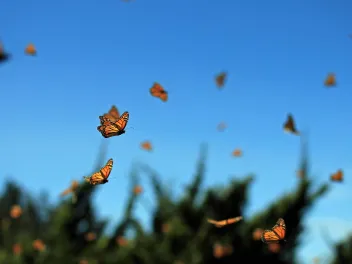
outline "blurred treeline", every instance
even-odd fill
[[[97,189],[83,182],[77,189],[77,200],[74,204],[70,199],[64,199],[57,206],[49,205],[46,198],[35,199],[24,192],[14,183],[7,183],[4,192],[0,198],[0,218],[1,222],[0,245],[0,264],[18,263],[81,264],[96,264],[100,263],[115,264],[166,264],[267,263],[300,263],[296,256],[302,232],[304,232],[303,219],[317,200],[328,191],[328,185],[314,186],[308,175],[306,149],[302,146],[301,176],[295,189],[279,198],[269,207],[250,218],[244,217],[241,222],[221,228],[217,228],[207,222],[206,218],[223,219],[245,215],[250,185],[255,183],[255,178],[233,179],[225,189],[213,188],[200,192],[206,164],[206,147],[201,148],[201,156],[196,166],[196,172],[190,184],[186,188],[183,196],[176,199],[169,197],[169,186],[163,185],[155,172],[147,166],[143,168],[150,175],[156,199],[156,206],[152,216],[152,227],[145,229],[134,216],[134,207],[143,194],[138,186],[137,170],[131,174],[131,194],[126,205],[122,221],[118,223],[111,234],[107,235],[104,231],[107,222],[97,218],[92,203],[92,194]],[[269,247],[260,241],[261,228],[271,228],[279,217],[285,218],[287,228],[286,244],[280,247],[275,246]],[[335,256],[331,263],[352,263],[352,238],[348,241],[335,246]],[[97,170],[107,161],[103,151],[93,171]],[[128,229],[133,229],[134,236],[125,236]]]

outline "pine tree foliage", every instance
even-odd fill
[[[314,186],[309,177],[306,150],[303,144],[302,151],[302,167],[303,176],[292,191],[283,195],[267,208],[251,217],[246,217],[246,210],[249,199],[249,187],[255,183],[255,177],[251,176],[241,179],[234,178],[225,189],[212,188],[203,190],[202,185],[205,176],[207,149],[203,145],[193,181],[186,187],[183,196],[176,198],[172,197],[158,174],[146,165],[134,167],[130,175],[131,185],[131,193],[124,210],[122,220],[117,224],[110,235],[104,233],[107,221],[98,218],[93,207],[92,198],[97,187],[83,182],[78,190],[76,204],[66,199],[55,206],[44,203],[42,199],[37,200],[24,193],[15,183],[8,183],[0,199],[0,217],[1,221],[0,246],[0,263],[29,264],[51,263],[82,264],[113,264],[117,263],[128,264],[214,264],[264,262],[288,264],[298,263],[296,259],[296,251],[300,241],[300,236],[304,230],[303,221],[305,214],[328,189],[328,185]],[[133,189],[138,183],[138,175],[141,170],[149,174],[156,200],[152,218],[152,228],[145,229],[134,215],[134,208],[143,194],[133,193]],[[257,228],[271,228],[279,217],[285,218],[287,228],[286,242],[276,254],[259,240],[252,239]],[[225,219],[243,215],[243,220],[233,225],[217,228],[207,222],[207,218]],[[337,260],[333,263],[342,263],[343,257],[351,259],[351,243],[348,249],[345,244],[337,247]],[[14,204],[20,204],[23,211],[21,217],[14,219],[9,216],[9,212]],[[35,239],[41,239],[45,245],[45,249],[41,251],[32,247]],[[106,160],[103,149],[94,171],[100,168]],[[95,233],[95,239],[87,240],[88,232]],[[129,238],[126,231],[133,229],[135,236]],[[16,251],[14,245],[20,245],[22,252]],[[228,250],[225,255],[225,244]]]

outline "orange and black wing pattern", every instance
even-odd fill
[[[241,219],[242,221],[242,216],[238,216],[238,217],[231,218],[223,220],[218,221],[211,219],[207,219],[207,222],[212,224],[219,228],[221,228],[225,226],[239,222]]]
[[[105,166],[104,167],[100,169],[100,171],[93,174],[92,176],[88,177],[84,177],[84,179],[92,185],[108,183],[108,178],[112,170],[113,166],[113,159],[109,159]]]
[[[97,128],[104,138],[110,138],[108,137],[118,136],[125,133],[125,129],[127,125],[129,118],[129,112],[125,111],[116,121],[112,122],[109,118],[104,119],[104,116],[100,117],[101,123],[103,123],[99,126]]]
[[[0,63],[3,63],[9,60],[10,56],[9,54],[5,52],[3,45],[0,42]]]
[[[119,112],[116,106],[113,105],[109,111],[109,112],[104,114],[103,116],[99,116],[100,121],[103,126],[104,122],[110,121],[111,122],[116,122],[120,117]]]
[[[224,85],[227,77],[227,73],[226,72],[222,72],[216,76],[215,79],[216,84],[218,87],[219,88],[223,88]]]
[[[331,73],[329,74],[328,74],[324,82],[324,85],[327,87],[332,87],[336,86],[336,79],[335,74]]]
[[[342,170],[341,169],[339,170],[335,173],[334,173],[330,176],[330,180],[336,182],[342,182],[343,180],[344,174]]]
[[[159,83],[155,82],[151,88],[150,89],[150,94],[154,97],[161,99],[164,103],[165,102],[168,100],[168,94],[164,89]]]
[[[25,49],[25,53],[28,55],[33,56],[37,55],[37,51],[34,45],[34,44],[31,43],[27,45]]]
[[[296,128],[295,122],[293,116],[290,114],[288,114],[287,118],[284,124],[283,123],[283,127],[284,131],[297,135],[299,135],[300,134],[298,130]]]
[[[284,241],[286,233],[286,226],[285,221],[281,218],[279,218],[273,228],[269,230],[264,230],[261,237],[262,241],[267,244],[277,244],[281,242],[282,241]]]

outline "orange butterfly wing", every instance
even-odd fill
[[[286,228],[286,226],[284,220],[281,218],[279,218],[274,227],[270,230],[264,230],[262,234],[262,241],[265,243],[269,244],[274,243],[278,243],[285,238]]]
[[[113,159],[109,159],[105,166],[100,170],[100,172],[103,178],[106,179],[108,178],[112,170],[113,164]]]
[[[221,72],[223,73],[218,74],[215,78],[216,83],[219,88],[222,88],[224,85],[227,75],[225,72]]]
[[[343,172],[342,170],[338,170],[338,171],[330,176],[330,179],[333,181],[342,182],[343,180]]]
[[[114,123],[108,122],[104,122],[104,124],[100,126],[97,127],[98,131],[101,133],[104,138],[107,138],[118,135],[120,130],[119,129]]]
[[[37,52],[35,46],[33,44],[29,44],[25,49],[25,53],[29,55],[36,55]]]
[[[129,112],[125,111],[127,112],[124,112],[121,116],[115,123],[115,124],[119,129],[120,131],[124,131],[129,120]]]
[[[151,88],[150,87],[150,91],[151,95],[160,99],[165,102],[168,100],[168,94],[164,89],[159,83],[155,82]]]
[[[118,109],[113,105],[109,111],[109,112],[104,114],[103,116],[99,116],[100,121],[102,125],[106,124],[108,122],[116,122],[120,117]]]
[[[335,75],[331,73],[330,75],[329,73],[324,83],[324,85],[328,87],[335,86],[336,84],[336,80]]]

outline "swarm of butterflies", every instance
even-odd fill
[[[103,115],[99,116],[100,124],[97,129],[104,138],[108,138],[121,135],[125,133],[125,129],[129,120],[129,111],[124,111],[121,116],[118,110],[114,104],[109,111]],[[274,226],[270,229],[260,231],[260,239],[265,243],[271,245],[278,245],[285,241],[286,229],[285,219],[279,218]],[[105,165],[97,172],[88,177],[84,176],[85,181],[92,185],[106,184],[107,182],[113,167],[113,159],[109,159]],[[164,102],[168,102],[168,93],[161,84],[155,82],[149,91],[152,96],[159,99]],[[299,136],[300,133],[296,126],[294,118],[292,114],[288,114],[286,120],[283,125],[283,130],[291,134]],[[209,219],[206,221],[218,228],[237,223],[242,220],[242,216],[237,217],[216,221],[218,220]],[[75,193],[78,188],[79,184],[77,181],[73,181],[70,187],[61,193],[61,197],[72,194],[72,202],[76,202],[76,197]],[[222,72],[215,77],[215,83],[220,90],[224,87],[227,77],[227,72]],[[324,84],[327,88],[336,86],[336,81],[335,74],[329,73],[324,82]],[[5,51],[2,44],[0,42],[0,63],[6,62],[10,59],[11,55]],[[330,176],[331,181],[342,182],[343,180],[343,171],[341,169]],[[25,47],[25,54],[33,56],[37,54],[35,46],[31,43]],[[147,151],[152,151],[153,147],[150,141],[141,142],[141,148]],[[220,122],[217,127],[217,131],[223,131],[227,128],[227,124],[224,122]],[[235,157],[241,157],[243,154],[241,149],[237,148],[231,153]],[[305,174],[300,171],[296,172],[300,178]]]

